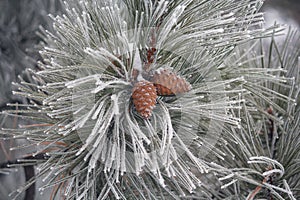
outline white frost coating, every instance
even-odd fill
[[[250,163],[264,163],[268,164],[277,165],[281,170],[284,175],[284,171],[285,172],[283,165],[279,162],[276,160],[274,160],[270,158],[262,156],[254,156],[256,157],[252,157],[248,158],[251,160],[247,162]]]
[[[235,179],[226,184],[221,186],[221,189],[227,188],[229,186],[233,184],[239,180]]]
[[[159,74],[163,73],[161,72],[165,70],[165,69],[161,67],[162,68],[158,68],[155,72],[155,73]]]
[[[108,51],[104,48],[99,48],[98,50],[94,50],[90,48],[86,48],[84,51],[88,54],[94,57],[97,56],[103,56],[105,58],[113,60],[117,62],[118,62],[118,65],[119,63],[121,67],[124,72],[124,74],[121,74],[119,71],[115,71],[121,76],[123,76],[125,75],[126,80],[128,80],[129,79],[128,74],[126,67],[123,62],[120,61],[118,57],[117,57],[113,54]]]
[[[235,176],[235,174],[229,174],[229,175],[219,178],[220,181],[225,181],[223,180],[229,179]]]
[[[218,33],[223,33],[224,31],[224,29],[222,28],[217,28],[219,29],[215,29],[204,31],[203,30],[203,34],[207,34]]]
[[[172,68],[170,67],[162,67],[158,68],[156,71],[155,69],[155,73],[160,74],[164,71],[167,70],[171,72],[172,70]]]
[[[88,76],[81,78],[65,83],[65,86],[68,88],[73,88],[80,85],[85,83],[88,82],[96,80],[99,80],[99,75],[95,74],[95,75]]]
[[[157,43],[157,48],[160,49],[162,45],[162,44],[166,39],[169,35],[169,34],[172,30],[172,28],[175,24],[176,25],[178,19],[182,14],[185,8],[185,6],[177,6],[172,14],[171,18],[167,21],[162,29],[161,34],[160,32],[159,37]]]
[[[231,12],[222,16],[225,18],[229,18],[235,15],[235,13],[233,12]]]
[[[134,44],[132,43],[129,44],[130,52],[134,53],[133,65],[133,69],[137,70],[138,72],[137,82],[138,81],[146,80],[142,77],[142,70],[143,72],[142,63],[139,53],[139,50],[136,46],[135,48],[135,52],[133,52],[134,46]]]
[[[235,17],[231,17],[231,18],[220,20],[219,24],[231,23],[235,21],[237,19]]]
[[[274,173],[279,173],[280,175],[280,179],[283,175],[283,171],[279,169],[275,169],[267,171],[262,174],[264,176],[268,176]]]
[[[169,2],[169,1],[168,1],[163,0],[159,1],[158,5],[155,10],[155,13],[154,11],[153,16],[157,16],[155,17],[160,18],[162,16],[166,9]]]
[[[99,86],[91,91],[91,93],[98,93],[100,91],[113,84],[127,85],[131,84],[125,81],[119,80],[113,80],[115,81],[110,81],[103,83],[105,82],[98,81]]]
[[[120,114],[119,111],[118,100],[118,96],[115,94],[114,93],[111,97],[111,100],[114,102],[113,111],[115,115],[119,115]]]

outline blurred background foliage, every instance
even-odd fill
[[[19,76],[25,76],[22,71],[26,68],[37,69],[37,62],[40,58],[39,53],[42,41],[38,34],[41,27],[43,27],[48,30],[51,30],[52,23],[48,15],[50,13],[57,14],[61,13],[62,8],[59,0],[1,0],[0,3],[0,110],[2,111],[10,108],[6,104],[11,103],[25,102],[27,100],[14,96],[12,93],[13,88],[12,83],[17,81]],[[5,200],[9,199],[8,194],[19,187],[18,186],[24,183],[24,172],[22,168],[11,171],[9,177],[5,173],[8,171],[1,171],[5,174],[0,173],[0,200]],[[23,141],[8,139],[10,140],[0,140],[0,163],[6,162],[9,160],[13,160],[18,157],[18,153],[14,151],[10,151],[10,147],[14,146],[17,143],[25,143]],[[15,127],[22,122],[18,119],[0,115],[0,127]],[[20,199],[24,198],[22,195]],[[38,199],[43,197],[37,197]]]

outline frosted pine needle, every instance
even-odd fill
[[[9,111],[11,115],[20,114],[22,118],[30,119],[33,125],[14,130],[4,130],[5,134],[26,138],[38,147],[33,155],[46,153],[47,157],[38,167],[38,178],[44,176],[44,184],[40,189],[58,186],[64,193],[66,199],[177,199],[189,195],[209,198],[215,196],[222,200],[222,194],[217,177],[224,175],[229,180],[222,188],[228,193],[232,192],[229,187],[238,185],[238,180],[246,180],[252,184],[257,184],[257,180],[247,179],[247,175],[258,173],[249,170],[245,173],[226,168],[223,172],[221,166],[212,164],[212,161],[226,165],[228,156],[236,156],[233,146],[247,143],[241,150],[245,160],[259,150],[250,148],[254,143],[246,142],[248,138],[240,134],[256,124],[247,112],[253,112],[256,100],[263,100],[285,115],[289,115],[293,110],[292,106],[280,107],[281,100],[292,101],[294,92],[282,93],[271,90],[263,90],[264,85],[257,84],[267,80],[280,86],[289,86],[291,79],[276,74],[283,71],[268,68],[255,71],[248,67],[242,67],[262,57],[249,58],[245,55],[235,58],[239,51],[233,53],[236,46],[255,37],[263,37],[274,29],[263,30],[259,28],[263,20],[258,10],[262,4],[261,0],[245,1],[222,0],[212,1],[148,1],[120,0],[104,1],[89,0],[65,2],[66,15],[52,16],[55,32],[44,32],[45,47],[41,52],[43,59],[39,64],[42,71],[28,71],[31,77],[31,82],[22,81],[16,93],[29,99],[30,106],[24,105],[25,109],[17,112]],[[207,189],[207,185],[203,183],[207,174],[215,178],[216,187]],[[151,81],[151,74],[162,67],[169,67],[172,72],[166,71]],[[166,92],[158,89],[161,85],[170,89]],[[151,101],[144,105],[148,92]],[[273,92],[279,102],[272,102]],[[164,96],[172,93],[181,95]],[[262,112],[262,105],[256,108]],[[228,173],[235,174],[228,178]],[[275,186],[267,187],[276,190]],[[165,77],[168,73],[171,79]]]

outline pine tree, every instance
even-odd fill
[[[121,0],[99,1],[95,0],[75,1],[65,3],[65,15],[52,16],[54,32],[43,32],[45,44],[41,52],[42,59],[39,63],[40,70],[26,70],[30,75],[28,80],[21,79],[15,94],[27,98],[29,103],[18,105],[22,110],[7,110],[4,115],[17,115],[29,122],[18,129],[3,129],[1,134],[29,140],[35,149],[30,156],[20,161],[20,165],[37,165],[37,174],[21,189],[11,195],[16,197],[38,179],[42,179],[44,183],[38,190],[53,188],[52,198],[62,196],[67,199],[252,199],[256,198],[275,199],[300,199],[299,185],[299,155],[300,149],[299,122],[300,118],[299,101],[299,50],[300,44],[298,32],[291,29],[284,33],[284,28],[276,25],[264,29],[262,15],[259,11],[263,1],[257,0],[215,0],[149,1]]]
[[[36,34],[39,31],[40,25],[52,32],[52,22],[47,15],[50,13],[55,13],[59,14],[61,9],[61,3],[57,0],[1,0],[0,3],[0,84],[0,112],[11,108],[6,104],[25,103],[26,99],[19,96],[12,95],[13,86],[12,82],[17,82],[19,76],[21,76],[27,80],[27,74],[21,72],[26,68],[38,69],[37,60],[41,59],[39,52],[43,45],[39,45],[39,43],[43,39]],[[24,184],[24,179],[23,169],[28,169],[31,167],[24,167],[13,169],[1,169],[6,166],[5,162],[14,160],[21,157],[20,152],[9,149],[27,142],[24,140],[15,139],[0,136],[0,169],[0,199],[9,199],[8,194],[12,191],[18,189],[18,186]],[[22,124],[24,122],[16,117],[12,117],[0,114],[0,127],[12,127],[16,128],[18,124]],[[31,190],[34,191],[34,184]],[[24,154],[23,150],[19,151]],[[30,168],[33,172],[33,167]],[[30,200],[30,195],[27,196]],[[28,194],[30,193],[28,189]]]

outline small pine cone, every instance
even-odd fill
[[[150,48],[149,48],[147,52],[147,62],[149,63],[153,63],[155,58],[156,52],[157,52],[156,48],[152,48],[154,47]]]
[[[191,85],[183,78],[177,75],[173,72],[167,69],[162,69],[162,68],[155,71],[151,80],[154,84],[157,89],[157,94],[161,96],[168,96],[175,95],[187,92],[191,90]]]
[[[132,94],[132,97],[134,105],[137,111],[143,118],[147,119],[151,117],[152,111],[155,106],[156,102],[157,95],[156,93],[156,89],[153,83],[144,80],[136,83],[135,83]]]

